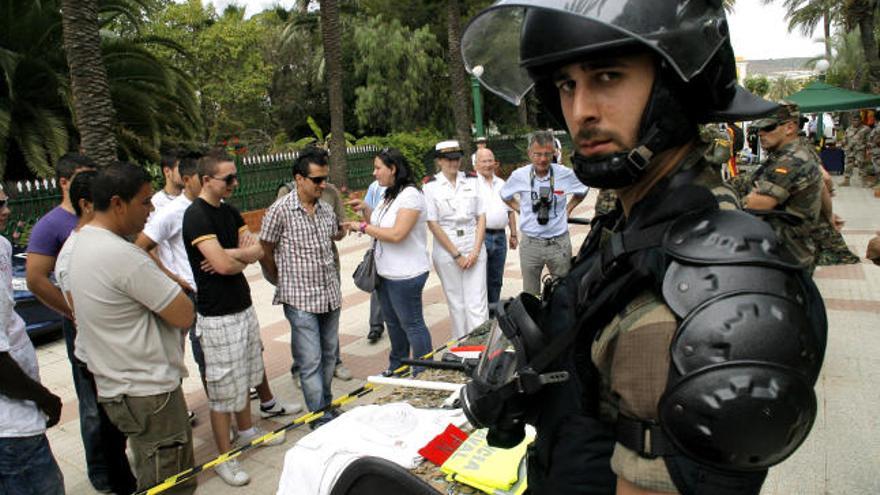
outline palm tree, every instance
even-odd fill
[[[6,169],[16,178],[28,178],[31,174],[43,177],[51,176],[54,163],[76,140],[67,63],[64,54],[60,1],[17,0],[0,3],[0,177]],[[202,124],[197,98],[189,76],[162,59],[158,59],[147,48],[157,44],[182,53],[180,46],[158,37],[119,36],[114,31],[122,26],[126,32],[136,33],[142,15],[140,0],[101,0],[99,7],[99,27],[105,31],[101,46],[101,60],[107,69],[107,77],[116,117],[115,133],[119,152],[123,157],[136,160],[158,159],[161,138],[192,139]]]
[[[60,21],[57,10],[45,2],[21,1],[7,2],[0,6],[0,177],[6,173],[7,166],[24,162],[33,174],[44,177],[51,176],[53,163],[68,150],[70,129],[67,124],[70,118],[66,97],[67,78],[56,70],[65,63],[60,49],[61,41],[60,33],[54,28]],[[17,178],[25,178],[27,170],[13,170]]]
[[[461,17],[458,0],[447,0],[448,65],[452,90],[452,104],[457,137],[465,153],[465,157],[471,154],[471,134],[470,129],[471,123],[469,87],[461,52]]]
[[[829,84],[854,90],[864,90],[866,75],[865,58],[862,50],[859,29],[848,32],[838,32],[832,39],[832,50],[833,56],[829,59],[830,65],[826,73],[825,81]],[[816,57],[807,62],[807,67],[813,67],[820,57]]]
[[[106,69],[102,62],[101,51],[101,40],[98,21],[98,0],[62,0],[62,13],[64,46],[70,70],[70,79],[76,125],[80,135],[83,151],[103,167],[117,160],[116,131],[116,121]]]
[[[346,162],[344,112],[343,81],[341,38],[339,16],[339,5],[337,0],[321,0],[320,9],[321,25],[326,68],[326,78],[330,111],[331,130],[330,145],[331,177],[334,183],[340,186],[345,186],[347,181]]]
[[[842,4],[841,0],[781,0],[782,4],[786,10],[786,17],[789,22],[788,29],[790,33],[796,29],[806,36],[811,36],[821,21],[823,30],[826,59],[830,60],[832,56],[831,47],[831,24],[840,21]],[[761,0],[765,5],[774,2],[774,0]]]
[[[766,98],[770,100],[777,101],[782,100],[800,89],[801,85],[798,81],[788,78],[784,75],[781,75],[771,81],[769,90],[767,93]]]
[[[869,83],[873,92],[880,92],[880,56],[874,32],[876,15],[880,4],[879,0],[847,0],[843,7],[843,13],[847,26],[851,29],[858,26],[860,34],[860,39],[864,55],[867,62],[868,76]]]

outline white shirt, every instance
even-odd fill
[[[21,317],[14,311],[14,293],[12,287],[12,248],[10,243],[5,237],[0,237],[0,352],[7,352],[10,356],[28,376],[36,381],[40,382],[37,360],[34,348],[26,333],[25,324]],[[25,437],[45,433],[45,418],[33,401],[12,399],[0,394],[0,438]]]
[[[427,251],[426,201],[422,192],[412,186],[408,186],[398,193],[397,197],[389,204],[383,201],[371,215],[371,221],[379,227],[390,228],[394,226],[400,209],[410,209],[419,211],[418,220],[408,235],[400,243],[393,243],[378,241],[374,253],[378,275],[384,278],[401,280],[415,277],[429,271],[430,267]]]
[[[155,212],[144,227],[143,233],[159,246],[159,258],[167,269],[187,282],[191,287],[196,288],[191,266],[188,259],[183,241],[182,230],[184,212],[192,203],[184,193],[172,200],[165,208]]]
[[[521,217],[520,228],[521,232],[527,236],[547,239],[559,236],[568,232],[567,214],[567,195],[572,194],[582,197],[587,194],[588,188],[579,181],[572,170],[560,164],[552,163],[549,173],[544,177],[533,176],[533,164],[527,165],[515,170],[510,176],[501,191],[501,197],[506,201],[512,199],[516,194],[520,194],[520,213]],[[533,192],[536,197],[541,187],[548,187],[552,185],[552,194],[548,224],[540,225],[537,221],[537,213],[533,212],[532,205]]]
[[[423,190],[427,206],[427,220],[437,222],[447,235],[452,243],[460,250],[467,252],[473,249],[477,225],[479,216],[485,213],[485,208],[478,190],[477,177],[467,177],[464,172],[459,172],[454,185],[441,172],[435,175],[433,179],[423,186]],[[443,249],[439,243],[435,243],[435,249]]]
[[[55,267],[55,278],[66,299],[66,293],[70,291],[69,278],[70,257],[76,242],[76,238],[78,234],[78,230],[73,230],[70,234],[57,255]],[[67,301],[69,305],[71,301]]]
[[[478,189],[485,207],[486,215],[486,229],[502,230],[507,227],[509,218],[508,213],[513,210],[501,199],[500,193],[505,183],[503,179],[493,175],[490,183],[482,176],[478,176]]]
[[[163,189],[161,189],[154,194],[151,198],[151,203],[153,204],[155,211],[150,215],[155,215],[159,211],[175,199],[183,195],[173,196],[169,194]]]

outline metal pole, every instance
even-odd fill
[[[484,132],[482,114],[482,106],[480,88],[480,84],[477,78],[473,75],[471,75],[471,80],[474,112],[476,137],[484,137]]]

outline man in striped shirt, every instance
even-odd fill
[[[298,365],[303,394],[309,411],[316,411],[332,402],[331,384],[334,372],[338,342],[338,329],[341,301],[340,281],[333,254],[333,241],[343,236],[340,222],[330,205],[320,199],[329,177],[328,153],[320,148],[308,148],[302,152],[295,162],[293,169],[295,189],[269,207],[263,219],[260,238],[264,253],[261,263],[267,277],[276,287],[273,303],[283,305],[285,315],[290,323],[292,332],[291,342],[293,357]],[[333,414],[325,414],[315,425],[331,420]]]

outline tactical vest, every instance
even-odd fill
[[[608,464],[615,441],[647,458],[662,457],[678,489],[685,494],[758,494],[768,468],[791,454],[807,436],[816,412],[814,386],[824,355],[827,322],[821,297],[811,279],[780,249],[768,224],[744,212],[719,210],[715,198],[706,188],[692,184],[696,172],[688,169],[660,182],[650,195],[636,205],[624,225],[618,212],[596,218],[569,274],[546,288],[539,324],[549,343],[533,362],[535,369],[567,371],[578,379],[545,388],[537,398],[533,421],[539,434],[529,454],[529,486],[532,493],[613,493],[616,479]],[[590,357],[591,344],[618,313],[646,289],[658,294],[676,316],[679,325],[672,342],[668,387],[659,404],[656,424],[621,416],[615,424],[601,421],[598,414],[601,378]],[[743,431],[740,420],[766,417]]]

